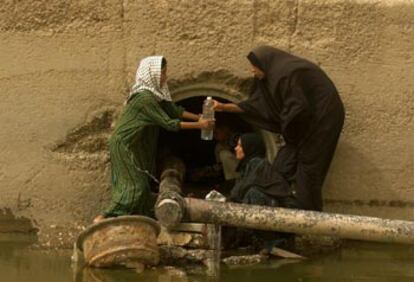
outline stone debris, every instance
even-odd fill
[[[208,243],[206,237],[201,234],[197,233],[187,232],[180,232],[168,231],[164,228],[161,228],[161,232],[158,237],[157,240],[158,245],[176,246],[192,248],[197,248],[204,249],[208,248]]]
[[[169,264],[173,264],[177,262],[177,260],[183,260],[191,262],[199,262],[204,263],[205,260],[213,257],[214,251],[210,250],[194,249],[186,249],[181,247],[173,246],[160,246],[160,259],[165,263]]]
[[[234,256],[232,256],[222,259],[222,262],[227,265],[250,265],[255,264],[262,263],[268,260],[269,258],[268,256],[260,254],[256,254],[254,255]]]

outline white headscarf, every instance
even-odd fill
[[[138,92],[144,90],[149,90],[156,98],[159,102],[161,100],[172,101],[172,99],[166,82],[163,87],[160,86],[161,70],[162,66],[162,62],[163,56],[151,56],[145,58],[141,60],[136,73],[136,80],[134,85],[132,88],[127,100],[127,102]]]

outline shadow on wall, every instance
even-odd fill
[[[385,207],[390,208],[414,208],[414,202],[410,201],[394,200],[400,198],[397,192],[391,189],[391,183],[383,177],[383,172],[365,155],[355,147],[341,140],[337,148],[336,153],[324,186],[324,202],[326,207],[330,210],[341,212],[348,212],[348,209],[355,210],[366,208],[380,209]]]

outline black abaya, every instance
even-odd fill
[[[268,46],[262,46],[253,50],[248,57],[251,63],[261,69],[265,75],[264,79],[255,81],[255,86],[249,99],[238,104],[243,109],[245,118],[254,125],[270,131],[282,134],[286,144],[278,153],[271,167],[259,172],[257,179],[262,181],[261,186],[270,188],[264,191],[268,194],[277,196],[280,191],[285,191],[290,188],[275,189],[273,183],[280,181],[280,175],[293,186],[301,208],[313,210],[322,210],[322,186],[334,153],[344,120],[344,108],[342,102],[334,85],[327,75],[316,65],[306,60]]]

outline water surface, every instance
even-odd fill
[[[379,244],[354,242],[348,243],[342,248],[330,253],[304,261],[281,260],[275,259],[263,264],[251,266],[238,266],[228,267],[222,266],[219,279],[213,279],[201,274],[187,274],[181,270],[162,269],[148,270],[140,274],[130,270],[118,269],[109,269],[105,270],[85,268],[73,265],[70,259],[71,251],[47,251],[33,250],[27,247],[27,244],[4,242],[0,244],[0,282],[75,282],[120,281],[124,282],[135,281],[158,282],[181,281],[220,281],[235,282],[252,281],[256,282],[271,281],[290,281],[307,282],[328,281],[340,282],[344,281],[379,282],[391,281],[395,282],[402,281],[414,281],[414,248],[410,246]]]

